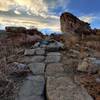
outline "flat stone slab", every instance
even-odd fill
[[[65,77],[60,76],[62,77],[58,76],[60,77],[48,77],[47,80],[46,88],[47,100],[93,100],[90,95],[88,95],[87,91],[80,86],[78,86],[74,83],[72,79],[67,76]]]
[[[49,55],[48,57],[47,55],[45,62],[48,63],[56,63],[60,62],[61,58],[61,56],[55,55]]]
[[[20,90],[19,93],[19,95],[16,100],[33,100],[31,99],[36,100],[43,100],[43,97],[42,97],[44,94],[44,89],[45,81],[43,76],[29,76],[28,75],[27,80],[24,81],[23,85]],[[25,99],[26,98],[28,99]]]
[[[34,63],[39,62],[43,62],[45,58],[44,56],[27,56],[23,57],[21,60],[20,58],[20,62],[25,63],[29,63],[36,62]]]
[[[53,76],[54,75],[59,74],[64,72],[63,65],[64,64],[58,63],[50,63],[52,64],[48,64],[46,68],[46,74],[49,75]]]
[[[35,54],[35,49],[25,49],[24,55],[27,56],[31,56]]]
[[[45,55],[45,49],[43,48],[36,48],[35,51],[37,55]]]
[[[61,53],[57,52],[50,52],[46,55],[49,56],[53,56],[51,55],[57,56],[61,56]]]
[[[28,96],[24,97],[26,96],[21,96],[15,99],[16,100],[45,100],[43,96]]]
[[[28,65],[33,74],[37,75],[42,74],[44,74],[45,64],[43,63],[31,63]]]

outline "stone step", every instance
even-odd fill
[[[44,74],[45,67],[45,63],[31,63],[29,64],[28,65],[28,66],[32,72],[33,74],[37,75]]]
[[[45,60],[45,63],[57,63],[61,61],[61,56],[55,55],[48,55]]]
[[[19,61],[22,63],[29,63],[36,62],[34,63],[39,62],[43,62],[45,58],[44,56],[25,56],[25,57],[20,59]]]
[[[26,80],[24,81],[23,85],[20,90],[19,93],[19,94],[16,100],[45,100],[43,99],[44,97],[44,91],[45,81],[43,76],[28,76]]]
[[[88,95],[87,91],[80,86],[76,85],[73,81],[72,79],[67,76],[66,77],[62,76],[57,77],[53,77],[49,76],[51,77],[47,77],[46,88],[47,100],[93,100],[90,95]]]
[[[24,55],[26,56],[30,56],[35,55],[35,49],[25,49]]]
[[[36,48],[35,51],[36,51],[36,55],[45,55],[45,49],[43,48]]]
[[[59,63],[51,63],[47,65],[46,70],[46,75],[49,76],[55,76],[53,75],[64,73],[63,64]]]

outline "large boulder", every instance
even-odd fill
[[[83,21],[82,21],[78,18],[72,14],[68,12],[66,12],[62,13],[62,15],[60,16],[61,30],[63,34],[64,32],[64,38],[66,46],[65,44],[65,46],[69,47],[69,48],[74,46],[78,41],[79,43],[80,38],[81,39],[83,35],[83,34],[87,33],[85,34],[90,33],[91,34],[92,33],[91,30],[90,24]]]
[[[80,29],[85,29],[83,30],[90,29],[90,24],[87,23],[82,21],[72,14],[68,12],[66,12],[62,14],[60,18],[61,26],[61,28],[62,32],[67,34],[67,33],[72,31],[75,32],[75,30]]]

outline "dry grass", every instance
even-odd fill
[[[16,86],[17,83],[13,80],[14,79],[9,78],[9,72],[11,72],[12,71],[9,65],[9,60],[10,62],[11,60],[10,64],[11,63],[15,60],[14,57],[15,56],[16,58],[16,56],[19,51],[21,47],[16,47],[18,46],[12,45],[14,44],[10,42],[6,42],[6,40],[0,43],[0,100],[14,100],[15,92],[17,87]]]

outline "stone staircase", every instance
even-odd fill
[[[20,89],[18,96],[17,95],[16,100],[94,100],[88,94],[86,90],[81,86],[80,85],[75,83],[72,75],[66,73],[64,67],[65,66],[62,62],[62,59],[64,55],[59,51],[53,51],[49,52],[44,49],[46,48],[37,48],[33,49],[29,49],[25,50],[25,57],[19,61],[22,62],[27,63],[32,73],[33,74],[28,75],[24,81],[22,87]]]

